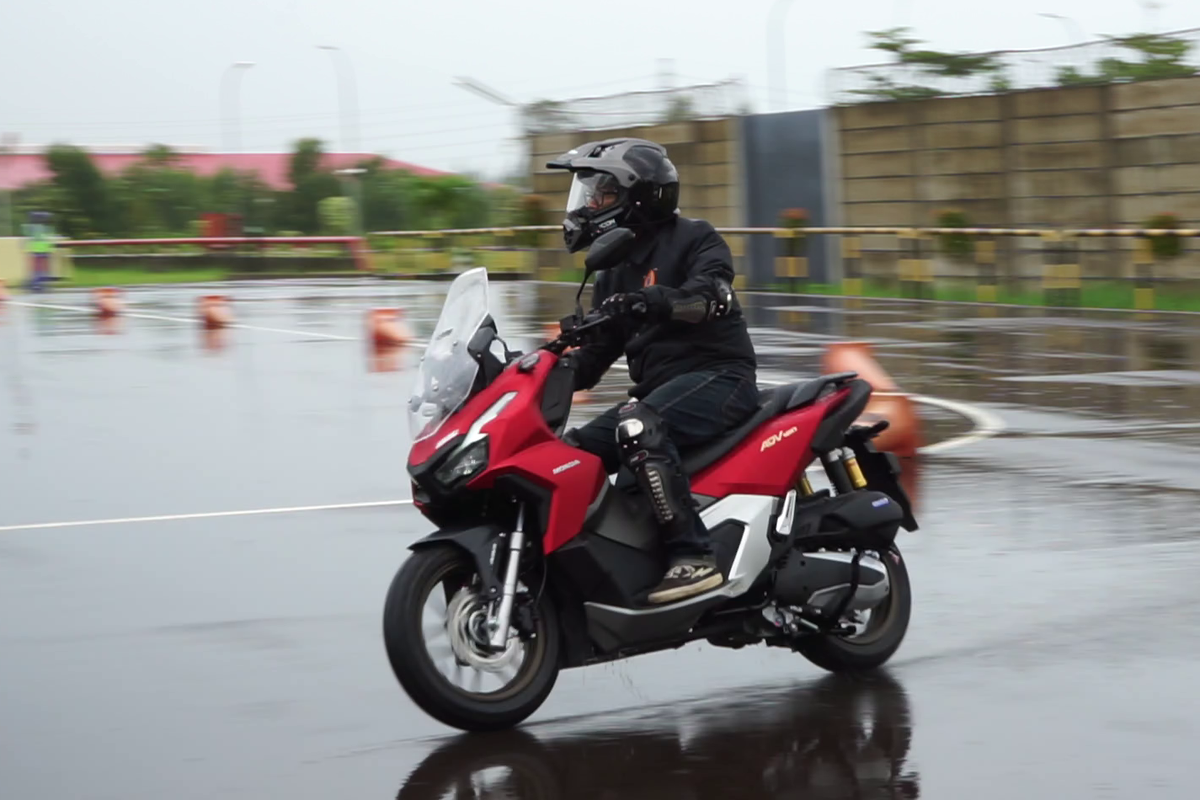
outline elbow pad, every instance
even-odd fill
[[[726,316],[732,310],[733,300],[733,291],[731,285],[722,279],[717,279],[715,288],[716,300],[709,300],[700,295],[690,295],[671,301],[670,306],[670,319],[694,324]]]

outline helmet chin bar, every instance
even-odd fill
[[[569,212],[562,223],[564,243],[568,252],[573,253],[586,249],[602,234],[622,225],[622,217],[627,217],[628,208],[620,207],[607,209],[593,218],[579,212]]]

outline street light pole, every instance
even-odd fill
[[[777,110],[782,110],[786,102],[786,89],[784,20],[793,0],[776,0],[768,14],[768,79],[771,84],[772,106]],[[776,73],[772,82],[772,72]]]
[[[461,76],[455,78],[453,85],[466,90],[482,98],[499,105],[511,107],[517,107],[517,103],[498,91],[470,77]]]
[[[255,66],[255,62],[241,61],[229,65],[223,74],[222,81],[222,104],[225,110],[224,115],[228,123],[229,118],[233,117],[234,141],[231,149],[227,129],[224,149],[228,152],[240,152],[240,121],[239,100],[237,94],[234,95],[232,115],[229,111],[228,95],[231,84],[235,91],[240,88],[240,76],[247,70]],[[234,80],[230,81],[231,76]]]
[[[465,76],[456,76],[453,82],[455,86],[497,105],[515,109],[518,113],[518,125],[521,130],[521,135],[528,145],[529,136],[528,128],[521,116],[523,109],[521,104],[493,88],[473,78]],[[526,155],[522,152],[521,158],[526,160]]]
[[[1163,3],[1152,0],[1142,0],[1141,4],[1146,15],[1146,27],[1147,33],[1157,33],[1157,12],[1163,7]]]
[[[341,126],[342,147],[348,152],[358,152],[358,126],[357,87],[352,64],[346,52],[337,46],[325,45],[318,45],[318,49],[329,52],[334,61],[338,80],[339,112]],[[354,135],[352,140],[349,133],[348,109],[353,108],[354,128]],[[338,60],[335,54],[342,55],[342,61]],[[350,88],[348,93],[346,87],[348,83]]]
[[[1055,13],[1041,12],[1039,16],[1060,21],[1068,31],[1068,35],[1075,35],[1079,44],[1086,42],[1087,37],[1082,28],[1077,21],[1072,18],[1064,16]]]

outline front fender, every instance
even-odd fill
[[[474,559],[478,573],[483,584],[484,597],[499,599],[502,588],[502,584],[495,572],[493,565],[494,556],[503,532],[499,525],[488,524],[467,527],[448,528],[435,531],[410,545],[409,549],[413,551],[444,545],[450,545],[458,548]]]

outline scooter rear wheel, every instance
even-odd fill
[[[532,635],[518,635],[514,625],[504,654],[493,654],[480,645],[486,637],[487,604],[478,595],[479,580],[473,559],[455,546],[445,545],[416,550],[399,569],[389,589],[383,613],[383,631],[386,650],[393,673],[409,697],[427,714],[449,726],[468,731],[485,731],[511,728],[539,709],[556,682],[559,666],[560,636],[555,609],[544,594],[537,604]],[[518,601],[523,589],[518,585]]]
[[[900,647],[906,634],[910,618],[912,601],[911,586],[904,560],[898,548],[894,544],[891,549],[878,555],[887,569],[890,587],[889,596],[873,610],[864,630],[853,636],[818,635],[804,638],[796,646],[796,650],[818,667],[834,673],[852,673],[869,671],[884,665]]]

